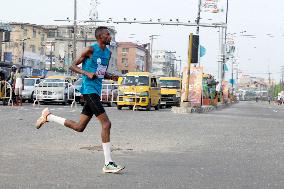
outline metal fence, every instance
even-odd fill
[[[2,100],[3,104],[3,105],[7,103],[7,105],[9,105],[13,106],[12,94],[13,90],[12,86],[6,81],[1,81],[0,86],[1,86],[0,89],[0,99]]]
[[[35,100],[33,105],[40,104],[40,102],[60,102],[64,104],[65,104],[72,101],[71,106],[72,107],[76,106],[75,97],[75,87],[71,84],[67,82],[42,82],[37,86],[35,88]]]

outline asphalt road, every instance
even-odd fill
[[[26,104],[22,107],[10,107],[0,106],[0,188],[6,189],[15,188],[41,189],[90,188],[105,188],[127,189],[140,188],[171,189],[176,188],[217,189],[221,188],[240,189],[284,188],[284,107],[264,103],[246,102],[241,102],[225,109],[203,114],[174,114],[169,109],[149,112],[124,110],[120,111],[113,107],[106,110],[112,122],[112,133],[111,138],[113,150],[112,157],[118,163],[127,166],[122,174],[102,174],[102,168],[104,160],[100,145],[100,126],[94,118],[83,133],[77,133],[69,129],[54,123],[49,123],[39,130],[35,129],[34,123],[44,106],[36,107]],[[80,105],[74,109],[58,105],[51,105],[50,108],[54,114],[73,119],[78,119],[81,109]]]

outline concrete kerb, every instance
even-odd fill
[[[193,113],[205,113],[210,112],[216,110],[220,110],[228,107],[232,105],[233,104],[238,103],[236,102],[230,102],[232,103],[219,104],[216,106],[208,105],[210,106],[193,107],[172,107],[171,111],[174,113],[184,114]]]

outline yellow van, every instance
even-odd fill
[[[180,106],[181,88],[181,79],[178,77],[160,77],[159,80],[160,80],[161,90],[161,106],[171,107],[172,106]]]
[[[121,84],[118,88],[118,97],[117,106],[118,110],[120,110],[124,107],[128,107],[131,109],[134,107],[139,107],[144,108],[148,111],[153,107],[157,110],[159,109],[160,103],[160,89],[159,85],[158,80],[155,76],[148,72],[129,72],[124,76]]]

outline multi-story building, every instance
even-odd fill
[[[0,62],[2,61],[4,62],[5,60],[4,55],[6,55],[2,50],[2,46],[5,46],[1,44],[3,43],[4,45],[5,43],[10,41],[10,34],[11,28],[9,24],[8,23],[4,23],[0,22]]]
[[[37,69],[40,69],[44,68],[45,58],[46,60],[45,53],[45,46],[46,34],[45,30],[42,26],[26,23],[17,23],[13,22],[9,23],[11,27],[10,37],[10,41],[2,44],[2,49],[3,53],[4,61]]]
[[[152,68],[152,73],[158,76],[176,76],[176,69],[174,65],[175,59],[174,52],[163,50],[154,50],[152,56],[153,61]]]
[[[142,45],[143,46],[130,42],[120,42],[118,43],[117,52],[117,66],[119,71],[123,74],[125,74],[129,72],[138,71],[140,72],[147,71],[151,68],[149,51],[147,48],[148,44]]]
[[[72,25],[63,25],[59,26],[55,25],[44,26],[47,32],[46,48],[47,47],[46,55],[48,59],[46,63],[47,69],[54,67],[61,68],[67,70],[73,61],[73,42],[74,30]],[[84,48],[96,42],[95,33],[96,26],[86,25],[78,26],[77,33],[76,38],[77,36],[76,42],[77,41],[76,45],[77,57],[81,53]],[[111,72],[117,72],[117,56],[116,54],[117,50],[117,46],[115,40],[116,31],[113,27],[109,27],[112,38],[112,41],[109,47],[112,52],[112,56],[109,65],[108,70]]]
[[[238,80],[238,88],[241,89],[242,89],[259,90],[260,88],[263,89],[267,89],[269,85],[269,81],[264,78],[260,77],[254,77],[247,74],[240,74],[240,76]]]

